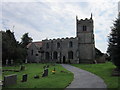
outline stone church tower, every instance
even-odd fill
[[[93,63],[93,62],[95,58],[95,49],[94,38],[94,34],[93,30],[94,28],[93,24],[92,13],[90,19],[87,19],[87,17],[84,21],[83,19],[79,20],[78,19],[76,15],[76,28],[77,32],[78,44],[79,58],[79,63]]]

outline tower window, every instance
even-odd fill
[[[49,48],[49,44],[47,42],[46,47],[47,48]]]
[[[83,31],[87,31],[87,26],[83,26]]]
[[[73,42],[71,41],[70,40],[69,45],[70,48],[73,47]]]
[[[60,48],[60,43],[58,41],[57,46],[57,48]]]

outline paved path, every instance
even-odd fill
[[[74,79],[71,83],[67,88],[107,88],[107,87],[103,80],[99,77],[91,73],[86,71],[73,66],[66,64],[61,64],[63,67],[70,71],[74,74]]]

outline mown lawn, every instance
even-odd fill
[[[15,85],[13,85],[6,88],[64,88],[68,85],[70,84],[73,79],[73,74],[62,67],[61,65],[57,64],[54,66],[53,65],[49,64],[49,73],[48,77],[41,77],[42,75],[43,71],[43,66],[46,64],[25,64],[26,69],[25,71],[15,72],[9,71],[5,71],[3,74],[3,76],[13,74],[17,74],[18,76],[17,84]],[[22,76],[24,74],[28,74],[28,81],[26,82],[21,82]],[[3,67],[3,69],[19,69],[19,66],[15,67]],[[41,78],[37,79],[34,79],[34,75],[39,75],[40,77]],[[55,75],[54,73],[53,75],[51,71],[55,69],[54,68],[55,67],[56,71]],[[65,71],[66,72],[61,72],[61,71]]]
[[[111,76],[112,70],[116,67],[110,62],[105,62],[107,63],[97,64],[72,64],[72,65],[82,69],[86,70],[95,74],[102,78],[107,85],[108,88],[118,88],[118,87],[120,83],[120,76],[119,78],[114,76]]]

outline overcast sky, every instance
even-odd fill
[[[111,28],[113,22],[117,16],[118,14],[118,0],[114,1],[115,0],[93,0],[95,1],[87,0],[77,0],[69,0],[69,2],[68,2],[64,0],[53,0],[52,2],[49,0],[43,0],[45,1],[37,0],[25,0],[27,1],[21,0],[3,0],[1,4],[0,2],[0,13],[2,13],[0,16],[0,21],[2,24],[1,29],[4,30],[9,29],[13,30],[14,31],[15,35],[16,38],[19,42],[21,40],[21,36],[25,33],[28,32],[29,34],[33,39],[33,41],[39,41],[47,38],[50,39],[57,38],[76,37],[76,14],[80,20],[81,19],[90,18],[90,14],[92,13],[93,14],[94,26],[95,42],[95,46],[103,52],[106,52],[107,48],[107,37],[110,32],[110,26]],[[14,30],[13,29],[13,25],[14,27],[15,25]]]

